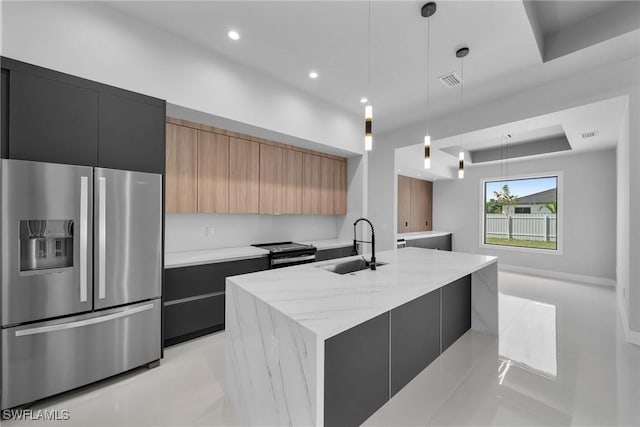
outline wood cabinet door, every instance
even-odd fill
[[[411,218],[409,231],[413,232],[422,231],[427,231],[427,186],[426,181],[415,179],[411,179],[410,189],[411,197]]]
[[[198,130],[198,195],[197,204],[199,213],[229,213],[229,136]]]
[[[433,182],[426,181],[426,212],[425,221],[427,225],[426,231],[433,231],[432,217],[433,218],[432,210],[433,212]]]
[[[283,193],[283,174],[284,170],[283,163],[283,148],[265,144],[260,144],[260,181],[259,212],[262,214],[278,214],[282,213],[283,201],[282,197]]]
[[[287,149],[283,149],[283,156],[282,199],[282,214],[302,214],[302,197],[303,175],[303,156],[302,152]]]
[[[411,212],[411,183],[412,179],[406,176],[398,175],[398,202],[397,210],[398,232],[401,233],[409,232],[412,223]]]
[[[345,215],[347,212],[347,161],[333,160],[334,164],[334,184],[333,195],[334,199],[333,206],[333,215]]]
[[[260,148],[258,143],[238,138],[230,137],[229,166],[229,213],[259,213],[259,190]]]
[[[320,178],[321,191],[320,192],[320,215],[334,215],[334,160],[325,157],[321,157]]]
[[[322,158],[311,154],[303,153],[303,174],[302,197],[302,214],[320,214],[321,208],[321,193],[322,189],[321,176],[321,168]]]
[[[195,129],[166,123],[166,183],[165,208],[167,213],[195,213],[197,209],[197,133]]]

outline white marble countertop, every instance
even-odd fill
[[[413,240],[417,239],[434,237],[445,236],[451,234],[451,232],[435,231],[425,231],[421,232],[397,233],[397,239]]]
[[[311,244],[315,246],[319,250],[331,249],[336,248],[348,246],[353,246],[353,240],[343,239],[328,239],[326,240],[303,241],[297,242],[300,243],[307,244]]]
[[[227,278],[227,287],[236,285],[312,332],[321,339],[328,338],[476,271],[497,261],[497,257],[415,248],[385,251],[378,254],[377,261],[389,263],[378,267],[377,271],[363,270],[352,274],[340,275],[326,270],[320,267],[359,258],[358,256],[295,266],[283,269],[270,270]]]
[[[165,268],[174,268],[230,261],[268,256],[268,251],[266,250],[250,246],[244,246],[242,247],[233,247],[192,251],[174,252],[167,252],[165,255]]]

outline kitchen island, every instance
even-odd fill
[[[376,271],[364,270],[342,275],[330,271],[335,264],[360,258],[354,257],[230,277],[226,284],[226,377],[230,398],[246,425],[358,425],[364,421],[470,328],[485,333],[498,335],[497,259],[493,257],[416,248],[380,252],[377,258],[380,265]]]

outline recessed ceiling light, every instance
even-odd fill
[[[364,104],[368,102],[368,99],[366,97],[362,97],[360,100],[360,102]]]
[[[313,71],[309,72],[309,77],[312,79],[317,79],[319,75],[318,74],[316,71]]]
[[[230,30],[228,33],[228,37],[232,40],[236,41],[240,39],[240,36],[238,32],[234,30]]]

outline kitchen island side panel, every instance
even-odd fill
[[[471,273],[471,328],[477,331],[497,336],[499,331],[498,318],[498,263],[494,262],[484,267]]]
[[[231,401],[242,417],[243,425],[322,425],[322,418],[317,411],[322,411],[321,387],[317,380],[324,377],[323,369],[324,359],[319,353],[324,347],[317,339],[316,335],[244,290],[227,280],[226,295],[226,381]]]

